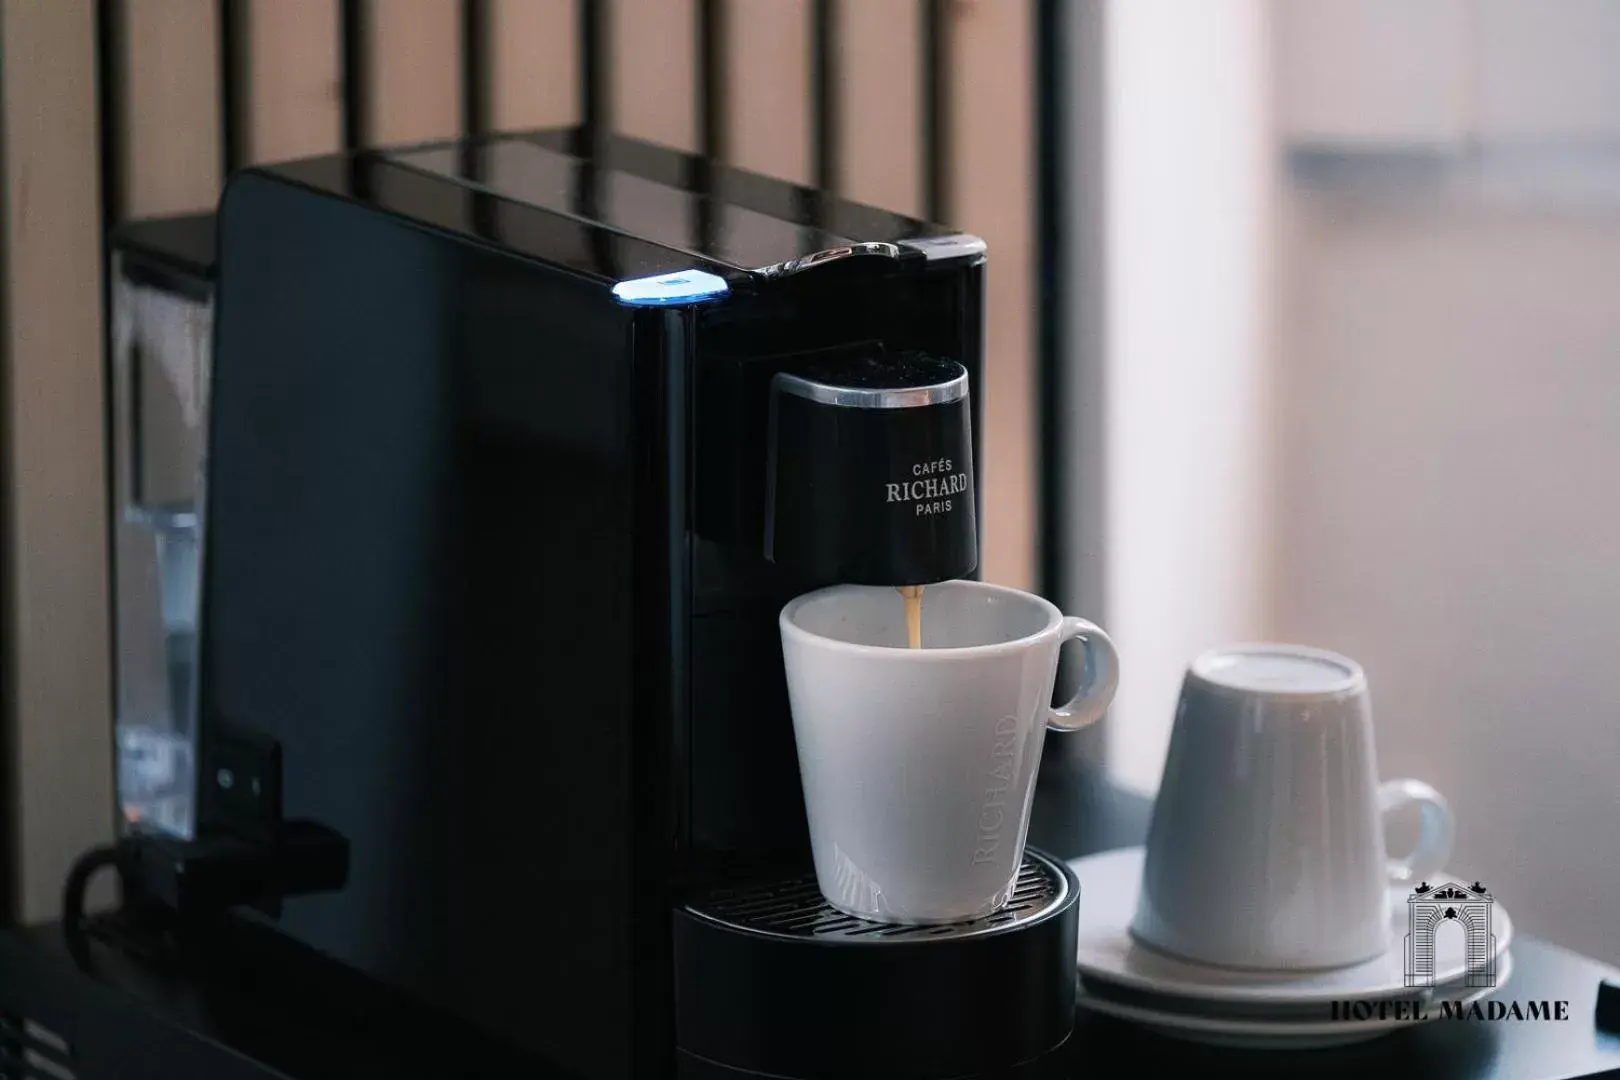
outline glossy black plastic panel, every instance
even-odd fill
[[[448,142],[385,152],[385,161],[482,190],[552,213],[566,215],[736,271],[755,270],[826,249],[858,242],[886,242],[941,235],[946,231],[920,221],[844,200],[828,194],[714,163],[671,149],[621,137],[605,137],[596,156],[580,153],[585,141],[580,131],[564,130],[496,137],[477,142]]]
[[[289,900],[278,927],[302,942],[586,1075],[628,1075],[656,1020],[631,989],[638,957],[663,954],[659,896],[639,875],[663,873],[673,835],[666,800],[672,671],[670,561],[668,415],[681,411],[680,317],[648,312],[649,333],[597,281],[251,172],[234,181],[221,207],[221,277],[211,452],[202,692],[207,719],[276,738],[285,759],[285,813],[334,827],[351,842],[350,885],[341,893]]]
[[[110,247],[120,255],[124,274],[133,281],[203,301],[211,297],[215,266],[215,216],[211,213],[127,222],[112,230],[109,239]]]
[[[935,236],[939,229],[643,144],[614,139],[596,161],[573,155],[574,135],[560,132],[404,152],[323,158],[237,174],[222,204],[201,684],[205,726],[275,739],[283,759],[285,814],[330,826],[350,841],[350,883],[341,893],[290,900],[274,926],[286,938],[583,1076],[660,1075],[673,1063],[671,906],[689,887],[805,858],[807,838],[775,617],[785,601],[827,581],[763,557],[767,390],[774,374],[807,351],[867,344],[947,358],[967,369],[976,459],[982,367],[982,256],[860,255],[788,275],[754,271],[840,241]],[[635,309],[614,301],[616,281],[692,269],[722,276],[730,291],[707,304]],[[226,813],[205,747],[204,813]],[[503,153],[525,162],[515,175],[490,175]]]

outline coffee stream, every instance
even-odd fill
[[[904,601],[909,648],[921,649],[921,609],[924,586],[920,585],[898,586],[897,589]]]

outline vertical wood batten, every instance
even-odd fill
[[[458,0],[366,0],[365,66],[368,76],[364,127],[367,145],[384,146],[455,137],[462,124],[462,82],[460,70],[461,11]]]
[[[369,95],[371,89],[368,0],[340,0],[339,36],[341,55],[341,128],[342,148],[352,151],[371,144]]]
[[[127,216],[136,218],[207,210],[215,204],[222,179],[220,138],[222,123],[219,5],[213,0],[170,0],[154,5],[125,0],[123,23],[126,52],[124,168],[127,180]]]
[[[246,50],[245,0],[217,0],[218,8],[217,20],[220,99],[220,127],[219,142],[221,155],[220,172],[223,180],[243,164],[247,149],[245,133],[246,112],[244,94]]]
[[[13,499],[0,499],[0,591],[0,929],[14,926],[21,901],[17,825],[21,813],[17,793],[17,667],[12,641],[16,629],[13,572],[15,561]],[[9,325],[9,265],[6,254],[9,249],[9,177],[4,102],[6,98],[4,79],[6,23],[4,5],[0,3],[0,482],[8,493],[14,489],[15,479],[9,435],[11,407],[9,350],[6,329]]]
[[[460,25],[461,135],[473,137],[482,136],[490,130],[489,55],[491,43],[488,5],[486,0],[460,0],[461,8]]]
[[[124,168],[127,119],[127,49],[121,0],[96,0],[95,76],[97,89],[97,146],[99,162],[98,191],[102,213],[97,232],[102,244],[97,261],[101,288],[96,297],[102,321],[101,380],[98,393],[102,421],[103,515],[100,524],[107,529],[104,562],[106,668],[109,720],[116,722],[118,630],[113,606],[116,595],[116,552],[110,527],[120,509],[116,505],[113,485],[109,482],[115,468],[112,430],[110,340],[107,299],[112,275],[106,240],[109,231],[122,222],[128,184]],[[4,481],[18,503],[22,502],[21,475],[7,470]],[[20,803],[7,820],[20,822]],[[116,800],[116,784],[109,795]],[[0,88],[0,103],[6,97]],[[25,876],[17,882],[21,889]]]
[[[1034,21],[1035,207],[1033,230],[1035,241],[1036,338],[1035,342],[1038,482],[1035,529],[1036,582],[1042,594],[1069,604],[1072,590],[1067,566],[1065,494],[1068,484],[1067,439],[1061,430],[1068,393],[1063,299],[1067,284],[1065,256],[1068,232],[1063,179],[1067,148],[1062,119],[1067,109],[1076,107],[1067,94],[1063,63],[1069,38],[1061,0],[1036,0]]]
[[[581,16],[576,0],[484,0],[488,4],[489,66],[486,76],[489,96],[488,119],[492,131],[516,131],[581,122],[579,41]]]
[[[95,8],[96,30],[96,75],[98,107],[99,180],[103,223],[109,227],[123,220],[126,202],[125,153],[127,57],[122,0],[97,0]]]
[[[612,62],[615,48],[612,32],[616,24],[613,10],[605,0],[579,0],[578,42],[576,51],[582,129],[589,140],[596,143],[611,130],[614,124],[616,87],[610,82],[608,70]]]
[[[0,284],[5,289],[3,339],[6,386],[8,566],[8,692],[14,710],[13,777],[17,815],[14,823],[21,875],[20,915],[27,922],[55,917],[61,883],[77,853],[112,837],[113,809],[102,371],[101,195],[98,164],[97,15],[92,4],[13,0],[5,5],[0,33],[0,158],[5,164],[7,227]]]
[[[952,213],[951,186],[953,160],[951,141],[953,114],[951,37],[953,0],[919,0],[923,25],[919,48],[922,107],[921,123],[924,214],[931,222],[949,221]]]
[[[986,382],[983,480],[986,528],[982,566],[985,579],[1022,588],[1034,587],[1035,513],[1034,245],[1032,200],[1035,126],[1033,112],[1033,13],[1028,3],[982,3],[955,7],[949,30],[949,84],[954,87],[948,116],[949,200],[943,220],[983,237],[988,244]]]
[[[843,122],[843,96],[841,84],[841,55],[838,51],[841,5],[838,0],[812,0],[810,26],[810,103],[812,111],[810,134],[811,180],[815,187],[835,193],[842,190],[841,129]]]
[[[841,193],[857,201],[913,215],[923,213],[922,63],[922,7],[917,0],[858,0],[842,3],[836,22],[835,49],[839,58],[838,96],[841,118],[838,132]]]
[[[811,77],[811,0],[773,0],[769,3],[726,3],[726,97],[740,106],[729,110],[727,162],[741,168],[803,184],[812,184],[812,115],[814,99]]]
[[[727,36],[725,0],[697,0],[695,29],[696,97],[695,106],[698,146],[690,179],[692,189],[706,195],[714,188],[714,163],[725,161],[728,155],[728,135],[732,102],[727,92],[726,61]],[[693,226],[694,240],[701,249],[713,249],[719,247],[723,223],[715,201],[701,197],[697,202]]]
[[[696,11],[696,63],[697,67],[696,96],[698,153],[705,159],[719,161],[726,160],[730,100],[726,92],[726,27],[725,0],[698,0]],[[708,210],[706,203],[700,210]]]
[[[697,97],[698,77],[695,0],[597,0],[604,4],[608,25],[608,59],[613,128],[619,133],[691,152],[698,150]]]
[[[288,160],[336,151],[344,145],[344,91],[342,17],[339,0],[237,0],[244,4],[242,54],[238,74],[243,83],[243,164]]]

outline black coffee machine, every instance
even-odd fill
[[[286,834],[341,837],[348,863],[341,881],[264,876],[266,896],[234,914],[297,953],[319,957],[575,1075],[964,1076],[1033,1068],[1068,1037],[1073,1022],[1076,881],[1062,864],[1031,851],[1008,908],[975,924],[923,928],[862,923],[823,904],[813,878],[775,617],[788,598],[837,580],[898,587],[975,574],[985,255],[982,241],[641,142],[561,131],[296,162],[237,174],[219,207],[219,275],[203,557],[198,833],[286,847]]]

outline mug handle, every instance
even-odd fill
[[[1060,644],[1078,638],[1083,642],[1086,676],[1081,687],[1066,704],[1049,709],[1048,728],[1057,731],[1075,731],[1088,726],[1102,717],[1113,699],[1118,683],[1118,656],[1112,641],[1103,630],[1087,620],[1075,617],[1064,617],[1061,628]]]
[[[1381,814],[1386,817],[1397,810],[1413,804],[1421,807],[1421,820],[1419,836],[1414,850],[1406,857],[1387,861],[1389,878],[1393,884],[1404,885],[1427,879],[1443,869],[1452,852],[1455,834],[1455,818],[1447,802],[1439,792],[1428,784],[1412,779],[1397,779],[1380,784],[1378,795]]]

